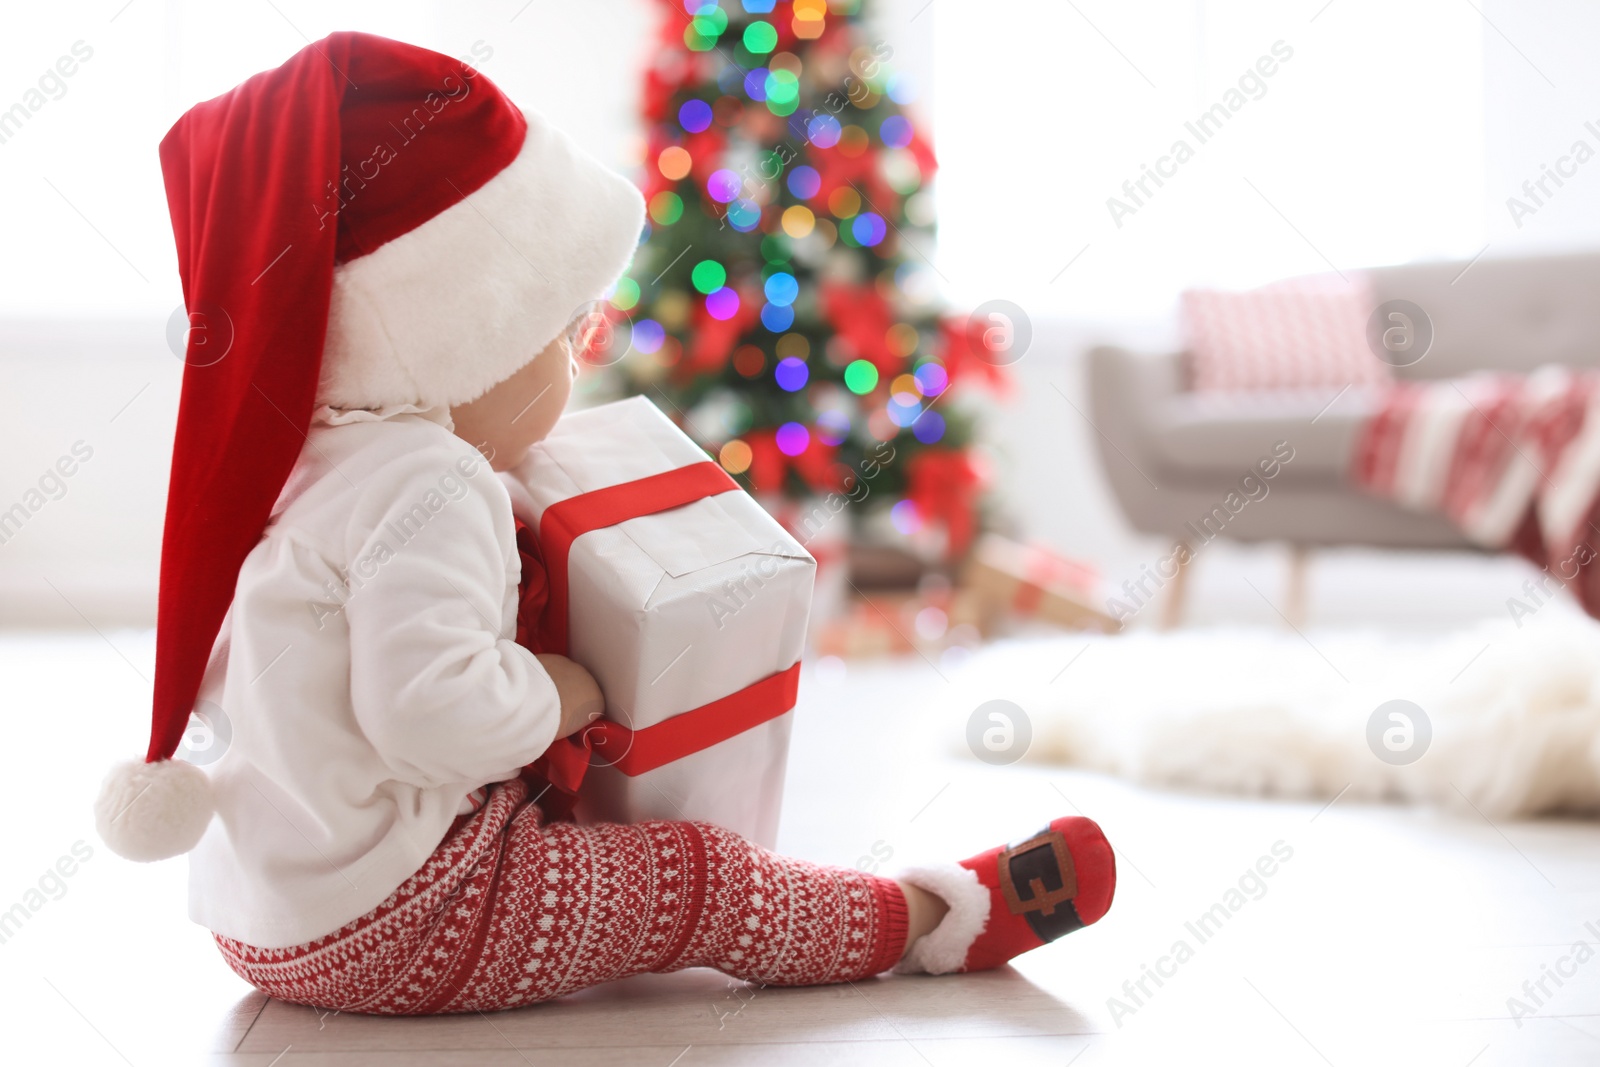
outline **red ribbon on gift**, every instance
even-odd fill
[[[612,766],[627,776],[637,776],[698,752],[778,717],[793,707],[798,697],[799,661],[787,669],[773,674],[731,694],[657,724],[635,730],[612,720],[601,719],[569,738],[586,752],[598,756],[602,764]]]
[[[540,520],[538,536],[549,578],[549,595],[540,630],[544,651],[568,655],[569,645],[568,559],[572,543],[583,534],[618,524],[629,519],[646,516],[677,508],[707,497],[738,490],[738,485],[717,463],[706,461],[570,497],[547,507]]]
[[[537,538],[519,521],[517,542],[524,569],[519,601],[517,641],[533,651],[566,655],[569,649],[569,558],[572,545],[581,535],[635,518],[662,512],[739,488],[721,467],[709,460],[571,497],[547,507],[541,518]],[[528,770],[548,785],[541,804],[554,819],[569,815],[593,757],[629,776],[637,776],[710,747],[778,717],[790,710],[797,700],[799,662],[739,690],[653,726],[635,729],[605,718],[552,745]]]

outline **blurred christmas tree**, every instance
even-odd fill
[[[650,213],[644,242],[605,310],[616,325],[593,346],[590,361],[613,366],[623,391],[649,395],[750,489],[802,499],[836,492],[875,513],[886,507],[895,529],[923,540],[941,533],[948,557],[960,556],[972,541],[983,475],[971,448],[972,424],[947,398],[976,379],[1004,386],[1001,368],[984,359],[965,322],[942,320],[931,265],[933,152],[901,108],[912,97],[909,82],[890,68],[891,46],[867,39],[859,0],[666,0],[661,39],[644,87],[645,155],[641,183]]]

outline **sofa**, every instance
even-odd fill
[[[1473,545],[1444,517],[1410,511],[1352,489],[1345,477],[1358,430],[1375,406],[1379,390],[1368,386],[1200,394],[1187,389],[1184,351],[1150,353],[1103,345],[1088,352],[1087,390],[1103,472],[1128,521],[1140,531],[1190,545],[1217,536],[1244,542],[1286,541],[1293,549],[1288,615],[1292,623],[1303,610],[1305,552],[1316,547],[1354,545],[1404,549],[1470,549]],[[1393,370],[1396,379],[1445,379],[1485,371],[1527,372],[1547,363],[1600,367],[1600,254],[1570,254],[1527,258],[1425,263],[1369,270],[1374,306],[1392,300],[1409,300],[1431,319],[1434,340],[1423,359]],[[1197,526],[1280,442],[1288,442],[1294,458],[1279,465],[1266,494],[1221,522]],[[1180,575],[1168,600],[1165,623],[1177,622],[1183,609],[1184,583]]]

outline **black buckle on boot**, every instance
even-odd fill
[[[1049,942],[1084,926],[1073,903],[1078,891],[1076,869],[1064,838],[1059,831],[1047,830],[1002,852],[997,861],[1000,888],[1011,914],[1022,916],[1036,935],[1044,942]]]

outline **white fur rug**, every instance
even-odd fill
[[[999,643],[974,655],[953,674],[952,714],[967,720],[982,702],[1004,698],[1022,707],[1033,730],[1025,759],[1072,763],[1163,786],[1299,798],[1389,800],[1475,809],[1492,819],[1561,811],[1600,813],[1600,623],[1550,610],[1516,628],[1510,621],[1486,623],[1447,637],[1330,630],[1214,629],[1064,637]],[[1379,705],[1394,699],[1412,701],[1431,722],[1432,738],[1425,752],[1409,765],[1390,765],[1368,746],[1368,720]]]

